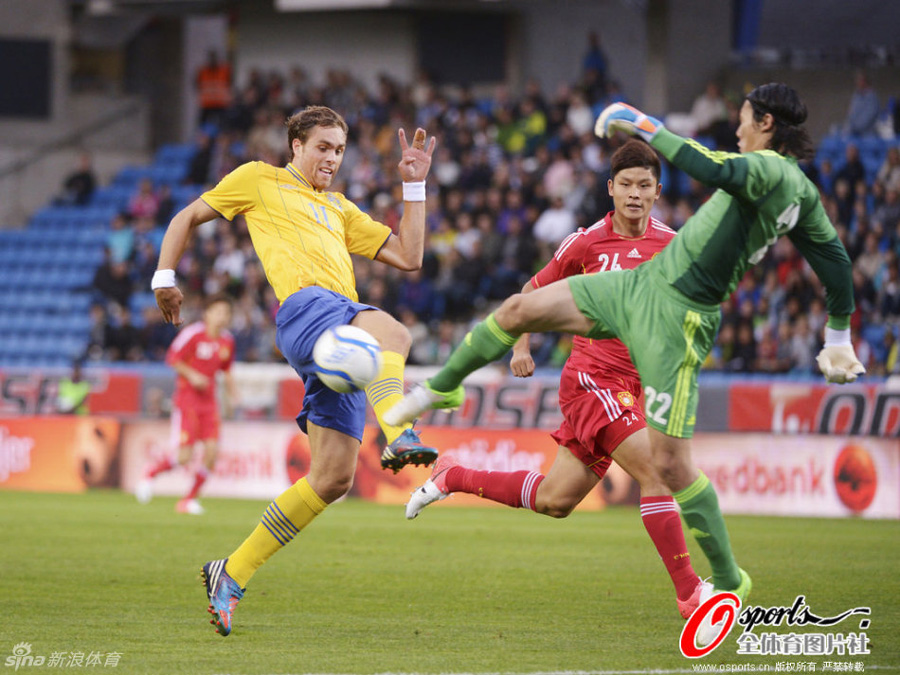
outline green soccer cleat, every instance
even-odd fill
[[[383,422],[393,426],[401,426],[414,421],[423,413],[430,409],[438,409],[451,410],[459,408],[465,400],[465,388],[461,385],[449,392],[440,392],[431,388],[427,380],[421,384],[416,386],[397,403],[383,414]]]
[[[699,646],[704,647],[710,644],[718,637],[723,627],[724,621],[712,625],[707,617],[700,625],[696,634],[696,639]],[[739,586],[735,589],[714,589],[711,595],[713,596],[720,593],[733,593],[740,599],[740,608],[744,606],[752,588],[752,581],[747,572],[739,568],[740,578]],[[706,597],[701,597],[701,603],[707,599]]]

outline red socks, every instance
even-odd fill
[[[153,478],[160,473],[166,472],[176,466],[171,457],[164,457],[159,459],[156,463],[149,467],[145,474],[145,478]]]
[[[526,508],[534,510],[537,489],[545,477],[537,472],[527,471],[504,472],[492,471],[479,471],[459,466],[447,470],[446,484],[449,491],[468,493],[516,508]]]
[[[193,486],[185,498],[188,500],[196,498],[201,488],[208,478],[209,472],[206,468],[201,466],[195,474]]]
[[[675,587],[678,599],[687,600],[696,588],[698,578],[692,567],[686,545],[679,514],[673,497],[669,496],[661,497],[642,497],[640,503],[641,516],[646,529],[666,567]]]

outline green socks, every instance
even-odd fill
[[[731,549],[728,532],[718,502],[716,493],[708,478],[701,472],[699,478],[689,486],[673,494],[680,507],[684,520],[710,563],[714,585],[717,590],[732,590],[738,588],[742,579]]]
[[[466,376],[487,364],[500,358],[510,350],[518,338],[508,333],[498,325],[492,313],[483,321],[479,323],[467,334],[462,342],[450,356],[446,365],[433,377],[428,380],[429,387],[438,392],[449,392],[457,388]]]

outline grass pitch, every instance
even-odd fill
[[[350,500],[333,506],[257,573],[235,614],[234,633],[222,639],[208,623],[205,594],[197,573],[203,561],[228,555],[257,524],[265,502],[205,499],[205,517],[175,515],[173,499],[159,499],[140,507],[129,494],[100,491],[77,496],[0,492],[0,573],[0,675],[18,643],[30,643],[32,655],[62,655],[59,668],[71,672],[66,656],[96,653],[101,662],[76,668],[88,672],[145,673],[427,673],[692,672],[696,663],[681,657],[676,644],[682,627],[670,582],[634,508],[617,508],[598,513],[577,513],[562,522],[514,510],[431,507],[414,522],[405,521],[402,509]],[[867,671],[900,670],[900,587],[897,577],[900,551],[900,522],[734,517],[727,518],[738,560],[754,577],[751,605],[788,606],[802,593],[814,613],[831,616],[858,606],[872,607],[868,656],[737,656],[736,629],[702,665],[753,666],[817,663],[816,672],[828,671],[825,662],[860,663]],[[692,558],[699,574],[708,575],[706,560],[691,540]],[[852,619],[822,632],[859,632],[859,621]],[[116,666],[106,662],[110,653],[120,654]],[[43,668],[24,666],[18,672],[40,672]],[[791,628],[766,629],[787,634]]]

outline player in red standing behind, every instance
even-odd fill
[[[624,344],[617,339],[596,340],[575,335],[573,349],[561,373],[559,400],[564,419],[552,436],[559,444],[557,455],[547,476],[528,471],[505,472],[477,471],[460,466],[448,453],[439,456],[430,480],[413,493],[407,507],[407,518],[413,518],[427,505],[454,492],[475,494],[513,507],[527,508],[552,517],[565,518],[601,480],[613,459],[641,485],[641,518],[675,586],[679,611],[687,619],[702,600],[712,594],[713,584],[701,581],[692,567],[675,501],[653,464],[643,408],[641,382]],[[653,257],[670,242],[676,233],[649,214],[661,191],[659,158],[645,142],[630,139],[612,155],[608,187],[616,208],[593,226],[572,234],[561,243],[552,260],[523,287],[523,294],[573,275],[632,268]],[[529,334],[523,334],[514,347],[510,367],[515,377],[531,377],[535,367],[529,351]]]
[[[176,389],[173,398],[172,429],[174,438],[177,433],[177,459],[167,455],[148,468],[135,490],[136,497],[142,503],[148,502],[152,496],[152,478],[177,466],[188,466],[198,441],[203,445],[202,463],[195,473],[192,486],[186,496],[177,503],[176,511],[200,516],[204,511],[196,497],[214,467],[219,445],[220,421],[216,389],[216,374],[223,371],[226,395],[226,412],[237,402],[236,388],[230,370],[234,357],[234,339],[227,329],[232,317],[232,302],[225,296],[214,296],[207,301],[203,319],[182,329],[169,348],[166,361],[177,373]]]

